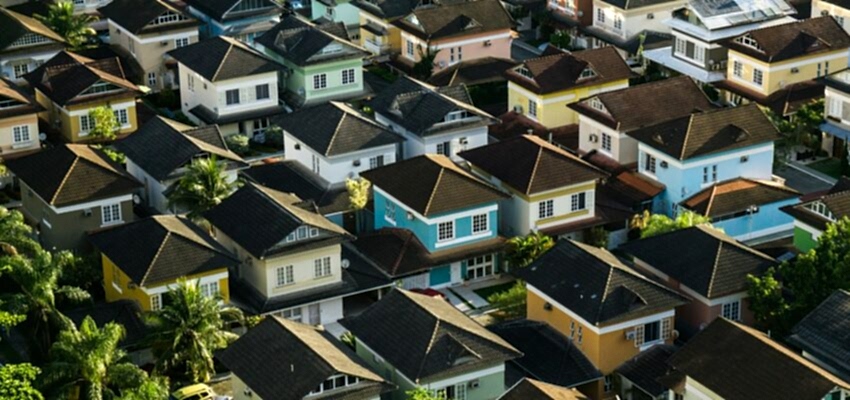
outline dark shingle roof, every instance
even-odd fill
[[[351,211],[347,189],[342,185],[331,185],[317,174],[295,160],[286,160],[281,162],[256,165],[242,172],[243,176],[263,186],[285,193],[291,193],[304,200],[313,202],[323,215]]]
[[[744,106],[719,109],[695,113],[688,116],[640,129],[629,133],[631,137],[653,148],[661,151],[679,160],[684,160],[710,154],[776,141],[779,137],[777,129],[757,104],[751,103]]]
[[[574,155],[535,136],[523,134],[523,136],[491,144],[463,152],[458,155],[468,161],[475,167],[498,179],[521,193],[529,195],[577,184],[596,180],[606,177],[606,173]],[[511,163],[505,163],[508,158]]]
[[[292,113],[283,115],[275,120],[277,125],[315,151],[326,156],[335,156],[398,143],[404,140],[402,137],[388,130],[381,125],[367,118],[357,111],[345,104],[331,101],[314,107],[304,108]]]
[[[613,5],[621,9],[628,10],[644,7],[654,6],[670,2],[671,3],[676,0],[601,0],[607,3]]]
[[[262,322],[242,336],[238,340],[216,355],[218,359],[253,391],[262,398],[281,400],[299,400],[307,396],[329,377],[339,374],[358,378],[361,382],[355,386],[334,392],[333,398],[374,398],[392,386],[372,370],[351,350],[323,329],[269,315]]]
[[[299,66],[312,65],[318,63],[353,58],[361,58],[369,54],[364,49],[354,45],[345,38],[332,33],[337,24],[318,25],[302,20],[294,14],[283,17],[282,21],[254,41],[278,54],[285,59]],[[331,52],[323,53],[323,49],[334,44],[340,48]]]
[[[99,328],[107,323],[114,322],[123,326],[125,330],[125,335],[120,342],[121,348],[134,348],[138,345],[145,346],[144,341],[148,333],[148,329],[145,324],[141,310],[137,301],[125,299],[109,302],[97,302],[93,304],[67,311],[63,313],[78,326],[88,316],[92,318]]]
[[[669,364],[679,372],[696,381],[722,398],[729,400],[761,399],[766,398],[806,400],[821,400],[837,386],[846,390],[850,389],[850,385],[754,329],[722,318],[718,318],[705,329],[699,333],[669,359]]]
[[[510,15],[499,0],[479,0],[443,5],[436,7],[414,9],[411,14],[397,20],[393,23],[403,30],[423,39],[430,40],[444,39],[458,36],[481,35],[495,31],[511,29],[513,21]]]
[[[99,59],[92,59],[67,51],[62,51],[32,72],[25,75],[25,79],[33,86],[59,105],[93,101],[93,100],[125,95],[129,93],[137,93],[139,90],[137,86],[128,80],[124,67],[118,57]],[[80,96],[86,89],[99,82],[104,82],[114,85],[123,90]]]
[[[843,175],[829,191],[813,199],[807,200],[799,204],[783,207],[782,210],[798,220],[820,230],[825,230],[827,224],[833,222],[808,208],[818,202],[823,203],[836,219],[839,219],[850,215],[850,178]]]
[[[529,79],[517,72],[516,68],[507,70],[505,74],[508,80],[537,94],[546,94],[581,87],[598,85],[627,79],[631,77],[633,73],[614,47],[604,47],[597,49],[580,51],[571,53],[559,53],[526,60],[521,65],[531,73],[533,78]],[[582,73],[587,69],[593,70],[594,76],[582,78]]]
[[[705,225],[697,226],[627,243],[621,246],[622,250],[632,255],[703,296],[710,299],[747,291],[747,274],[760,275],[770,267],[778,264],[773,258],[741,243],[721,232]],[[676,242],[676,246],[669,245]]]
[[[429,216],[454,211],[473,206],[497,201],[508,196],[494,187],[457,166],[448,158],[442,155],[427,154],[363,172],[361,175],[379,188],[422,215]]]
[[[524,378],[497,399],[500,400],[528,400],[532,399],[539,400],[588,400],[589,398],[577,390],[554,385],[541,381]]]
[[[130,194],[142,185],[100,151],[85,145],[66,144],[41,151],[37,153],[6,161],[8,168],[48,204],[58,207]]]
[[[709,217],[718,217],[744,211],[753,205],[759,206],[799,197],[800,193],[786,186],[777,184],[773,182],[753,180],[744,178],[738,178],[717,183],[706,188],[685,200],[682,205],[688,209]]]
[[[673,291],[645,277],[624,264],[612,254],[606,250],[567,240],[563,240],[528,267],[516,271],[515,274],[562,305],[595,326],[603,326],[673,309],[677,306],[684,304],[684,299]]]
[[[395,289],[357,316],[341,321],[356,337],[415,383],[433,381],[518,357],[522,354],[502,339],[488,330],[441,298],[436,298],[399,289]]]
[[[437,86],[447,86],[463,84],[468,86],[496,82],[501,82],[505,80],[503,73],[507,69],[519,63],[510,59],[497,58],[493,57],[484,57],[476,59],[461,62],[437,72],[428,79],[428,83]]]
[[[284,68],[283,67],[260,53],[235,39],[223,36],[219,36],[205,40],[170,51],[169,55],[206,79],[213,82],[243,77],[276,71]]]
[[[353,0],[351,4],[367,12],[379,17],[390,20],[408,15],[421,3],[421,0]]]
[[[4,78],[0,78],[0,101],[11,100],[17,103],[16,105],[8,108],[0,108],[0,119],[5,118],[23,115],[30,114],[42,111],[44,109],[38,103],[14,83]]]
[[[201,24],[188,13],[183,11],[163,0],[114,0],[105,6],[98,9],[99,13],[130,32],[134,34],[159,32],[189,28]],[[156,25],[148,25],[158,17],[168,12],[180,15],[187,20],[172,23]]]
[[[850,37],[833,17],[829,16],[818,17],[800,20],[784,24],[767,27],[750,31],[740,37],[747,36],[755,40],[758,45],[759,49],[739,43],[734,39],[725,42],[728,48],[766,62],[777,62],[803,56],[807,57],[815,54],[847,49],[850,45]]]
[[[97,249],[108,258],[136,284],[149,287],[172,282],[179,278],[227,268],[238,264],[238,260],[201,229],[185,218],[174,216],[155,216],[90,234],[90,239]]]
[[[658,344],[638,354],[617,368],[616,372],[626,378],[642,390],[648,394],[657,397],[667,392],[667,388],[657,380],[668,373],[669,367],[667,363],[668,358],[676,351],[676,347],[672,345]]]
[[[250,0],[185,0],[189,5],[201,11],[205,14],[217,20],[221,21],[225,19],[231,19],[224,16],[233,9],[242,1],[252,1]],[[260,0],[268,5],[270,9],[266,9],[249,12],[242,12],[240,16],[249,17],[255,15],[258,13],[265,13],[278,12],[280,7],[277,3],[271,0]],[[237,14],[232,17],[236,18]]]
[[[850,292],[843,290],[837,290],[804,318],[792,329],[792,334],[788,340],[791,344],[802,349],[828,365],[838,373],[842,379],[850,379],[850,327]]]
[[[41,22],[31,17],[29,17],[6,8],[0,7],[0,50],[5,49],[23,36],[29,33],[38,35],[59,43],[65,43],[64,39]]]

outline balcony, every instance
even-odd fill
[[[389,52],[390,48],[389,44],[386,44],[372,40],[366,39],[363,43],[365,48],[370,52],[375,55],[379,55],[384,54]]]

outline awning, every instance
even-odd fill
[[[850,127],[845,128],[834,123],[830,122],[826,122],[820,125],[821,132],[822,131],[836,137],[840,138],[844,140],[850,140]]]

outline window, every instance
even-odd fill
[[[717,180],[717,165],[713,165],[711,166],[707,166],[703,168],[703,183],[716,182]]]
[[[191,74],[187,74],[187,85],[189,90],[194,91],[194,76]]]
[[[494,274],[493,261],[493,255],[480,256],[467,260],[467,279],[469,280],[482,278]]]
[[[693,59],[696,61],[701,62],[701,63],[705,61],[705,58],[706,48],[702,46],[698,45],[694,45],[694,52]]]
[[[372,157],[369,159],[369,163],[370,169],[372,169],[383,166],[384,164],[384,158],[383,154],[378,156]]]
[[[189,45],[189,38],[177,38],[179,39],[175,39],[175,48],[179,48],[184,47]]]
[[[722,304],[722,317],[735,321],[741,321],[740,308],[740,304],[742,303],[738,300],[733,302]]]
[[[581,72],[579,79],[585,79],[595,77],[596,75],[595,71],[592,68],[588,67]]]
[[[93,127],[93,122],[89,116],[87,115],[83,115],[81,116],[80,117],[80,132],[83,133],[88,133]]]
[[[328,391],[348,386],[357,384],[360,379],[354,376],[340,375],[333,375],[323,382],[309,394],[313,395],[318,394]]]
[[[157,311],[161,309],[162,307],[162,295],[160,294],[155,294],[151,296],[151,310],[153,311]]]
[[[656,173],[656,158],[650,154],[649,153],[645,153],[644,158],[644,167],[645,171],[654,174]]]
[[[605,393],[610,393],[613,389],[613,381],[611,377],[611,375],[606,375],[605,377],[604,375],[603,389]]]
[[[438,143],[437,146],[437,154],[445,155],[446,156],[450,156],[450,152],[451,148],[450,142],[446,141],[448,142]]]
[[[263,100],[271,98],[270,97],[269,86],[268,84],[264,84],[262,85],[258,85],[255,87],[256,95],[256,99],[259,100]]]
[[[147,82],[149,87],[155,87],[157,84],[157,77],[156,72],[149,72],[147,75]]]
[[[570,324],[570,337],[571,339],[574,338],[575,334],[576,326],[575,321],[571,321]]]
[[[528,102],[528,112],[530,116],[537,117],[537,104],[535,100],[529,99]]]
[[[165,13],[158,16],[155,20],[151,22],[151,25],[155,25],[164,24],[181,21],[188,19],[180,14],[170,11]]]
[[[321,169],[320,161],[319,157],[314,154],[312,156],[312,169],[314,173],[319,174]]]
[[[226,104],[228,105],[232,105],[239,104],[240,102],[240,93],[239,89],[232,89],[226,91]]]
[[[477,215],[472,215],[472,234],[480,233],[488,231],[488,214],[481,214]]]
[[[128,113],[127,109],[121,109],[117,110],[113,110],[116,120],[119,124],[121,126],[125,126],[129,125],[129,122]]]
[[[102,224],[104,225],[118,223],[122,221],[120,202],[114,204],[106,205],[102,206]]]
[[[603,132],[601,135],[601,145],[602,149],[607,151],[610,152],[612,147],[612,139],[610,135],[606,133]]]
[[[454,232],[454,221],[443,222],[438,224],[438,241],[445,241],[453,239],[455,235]]]
[[[554,203],[551,199],[549,200],[541,201],[538,206],[539,207],[538,214],[539,219],[547,218],[553,216],[553,211]]]
[[[614,28],[618,30],[622,29],[622,19],[620,15],[615,15],[614,18]]]
[[[583,340],[583,328],[580,324],[578,327],[577,336],[577,343],[581,344]]]
[[[19,64],[14,66],[14,72],[15,78],[21,78],[21,77],[29,72],[29,68],[28,64]]]
[[[325,257],[323,258],[314,260],[314,269],[315,277],[318,278],[329,276],[331,275],[331,264],[330,257]]]
[[[217,282],[208,282],[210,283],[200,284],[199,287],[202,296],[214,298],[220,294],[219,283]]]
[[[654,322],[648,323],[644,325],[644,335],[643,342],[646,343],[657,341],[661,338],[660,326],[661,324],[659,320]]]
[[[44,43],[48,43],[53,42],[46,37],[36,34],[28,33],[18,39],[7,47],[12,48],[33,45]]]
[[[266,129],[270,126],[269,118],[262,118],[253,121],[253,126],[252,133],[255,135],[260,135],[264,133]]]
[[[280,316],[286,319],[298,322],[302,322],[302,310],[299,306],[295,308],[288,309],[280,312]]]
[[[674,50],[676,54],[685,55],[686,53],[686,47],[687,43],[684,39],[677,37],[675,39],[675,46]]]
[[[733,75],[736,77],[741,78],[743,74],[743,67],[742,63],[738,61],[734,61],[733,64]]]
[[[524,67],[520,67],[515,70],[518,74],[524,77],[529,79],[533,79],[533,75],[531,73],[527,68],[523,66]]]
[[[31,141],[31,138],[29,130],[29,126],[25,125],[23,126],[19,126],[13,127],[13,143],[25,143]]]
[[[601,111],[605,111],[605,109],[604,105],[598,97],[595,97],[590,100],[590,106],[595,109]]]
[[[316,90],[321,89],[325,89],[327,86],[327,75],[325,74],[318,74],[313,76],[313,89]]]
[[[132,39],[128,41],[129,50],[133,55],[137,54],[135,52],[135,44],[133,40]]]
[[[753,70],[753,83],[754,83],[760,86],[763,84],[763,71],[759,69],[755,68]]]
[[[582,192],[571,195],[571,211],[585,210],[586,206],[586,192]]]
[[[396,206],[394,203],[387,201],[385,204],[385,218],[393,222],[393,223],[396,222]]]
[[[753,38],[748,34],[743,36],[742,36],[735,39],[735,42],[742,44],[746,46],[761,50],[761,48],[756,40]]]
[[[839,119],[841,118],[842,108],[842,103],[839,99],[827,97],[827,116],[835,117]]]
[[[414,45],[412,41],[407,39],[406,44],[406,55],[410,58],[414,58],[414,53],[415,55],[414,49]]]
[[[288,285],[294,283],[294,268],[291,264],[286,266],[277,268],[276,271],[276,279],[277,287]]]
[[[342,71],[342,84],[346,85],[349,84],[354,84],[355,82],[355,69],[351,68],[353,69],[347,69]]]
[[[597,21],[601,23],[604,23],[605,21],[605,17],[604,10],[600,8],[598,8],[597,11]]]
[[[467,383],[460,383],[460,384],[449,386],[442,389],[437,390],[435,394],[439,398],[449,400],[467,400]]]

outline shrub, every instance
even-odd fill
[[[247,155],[250,151],[249,140],[248,136],[240,134],[236,134],[225,137],[225,141],[229,149],[234,152],[241,156]]]

